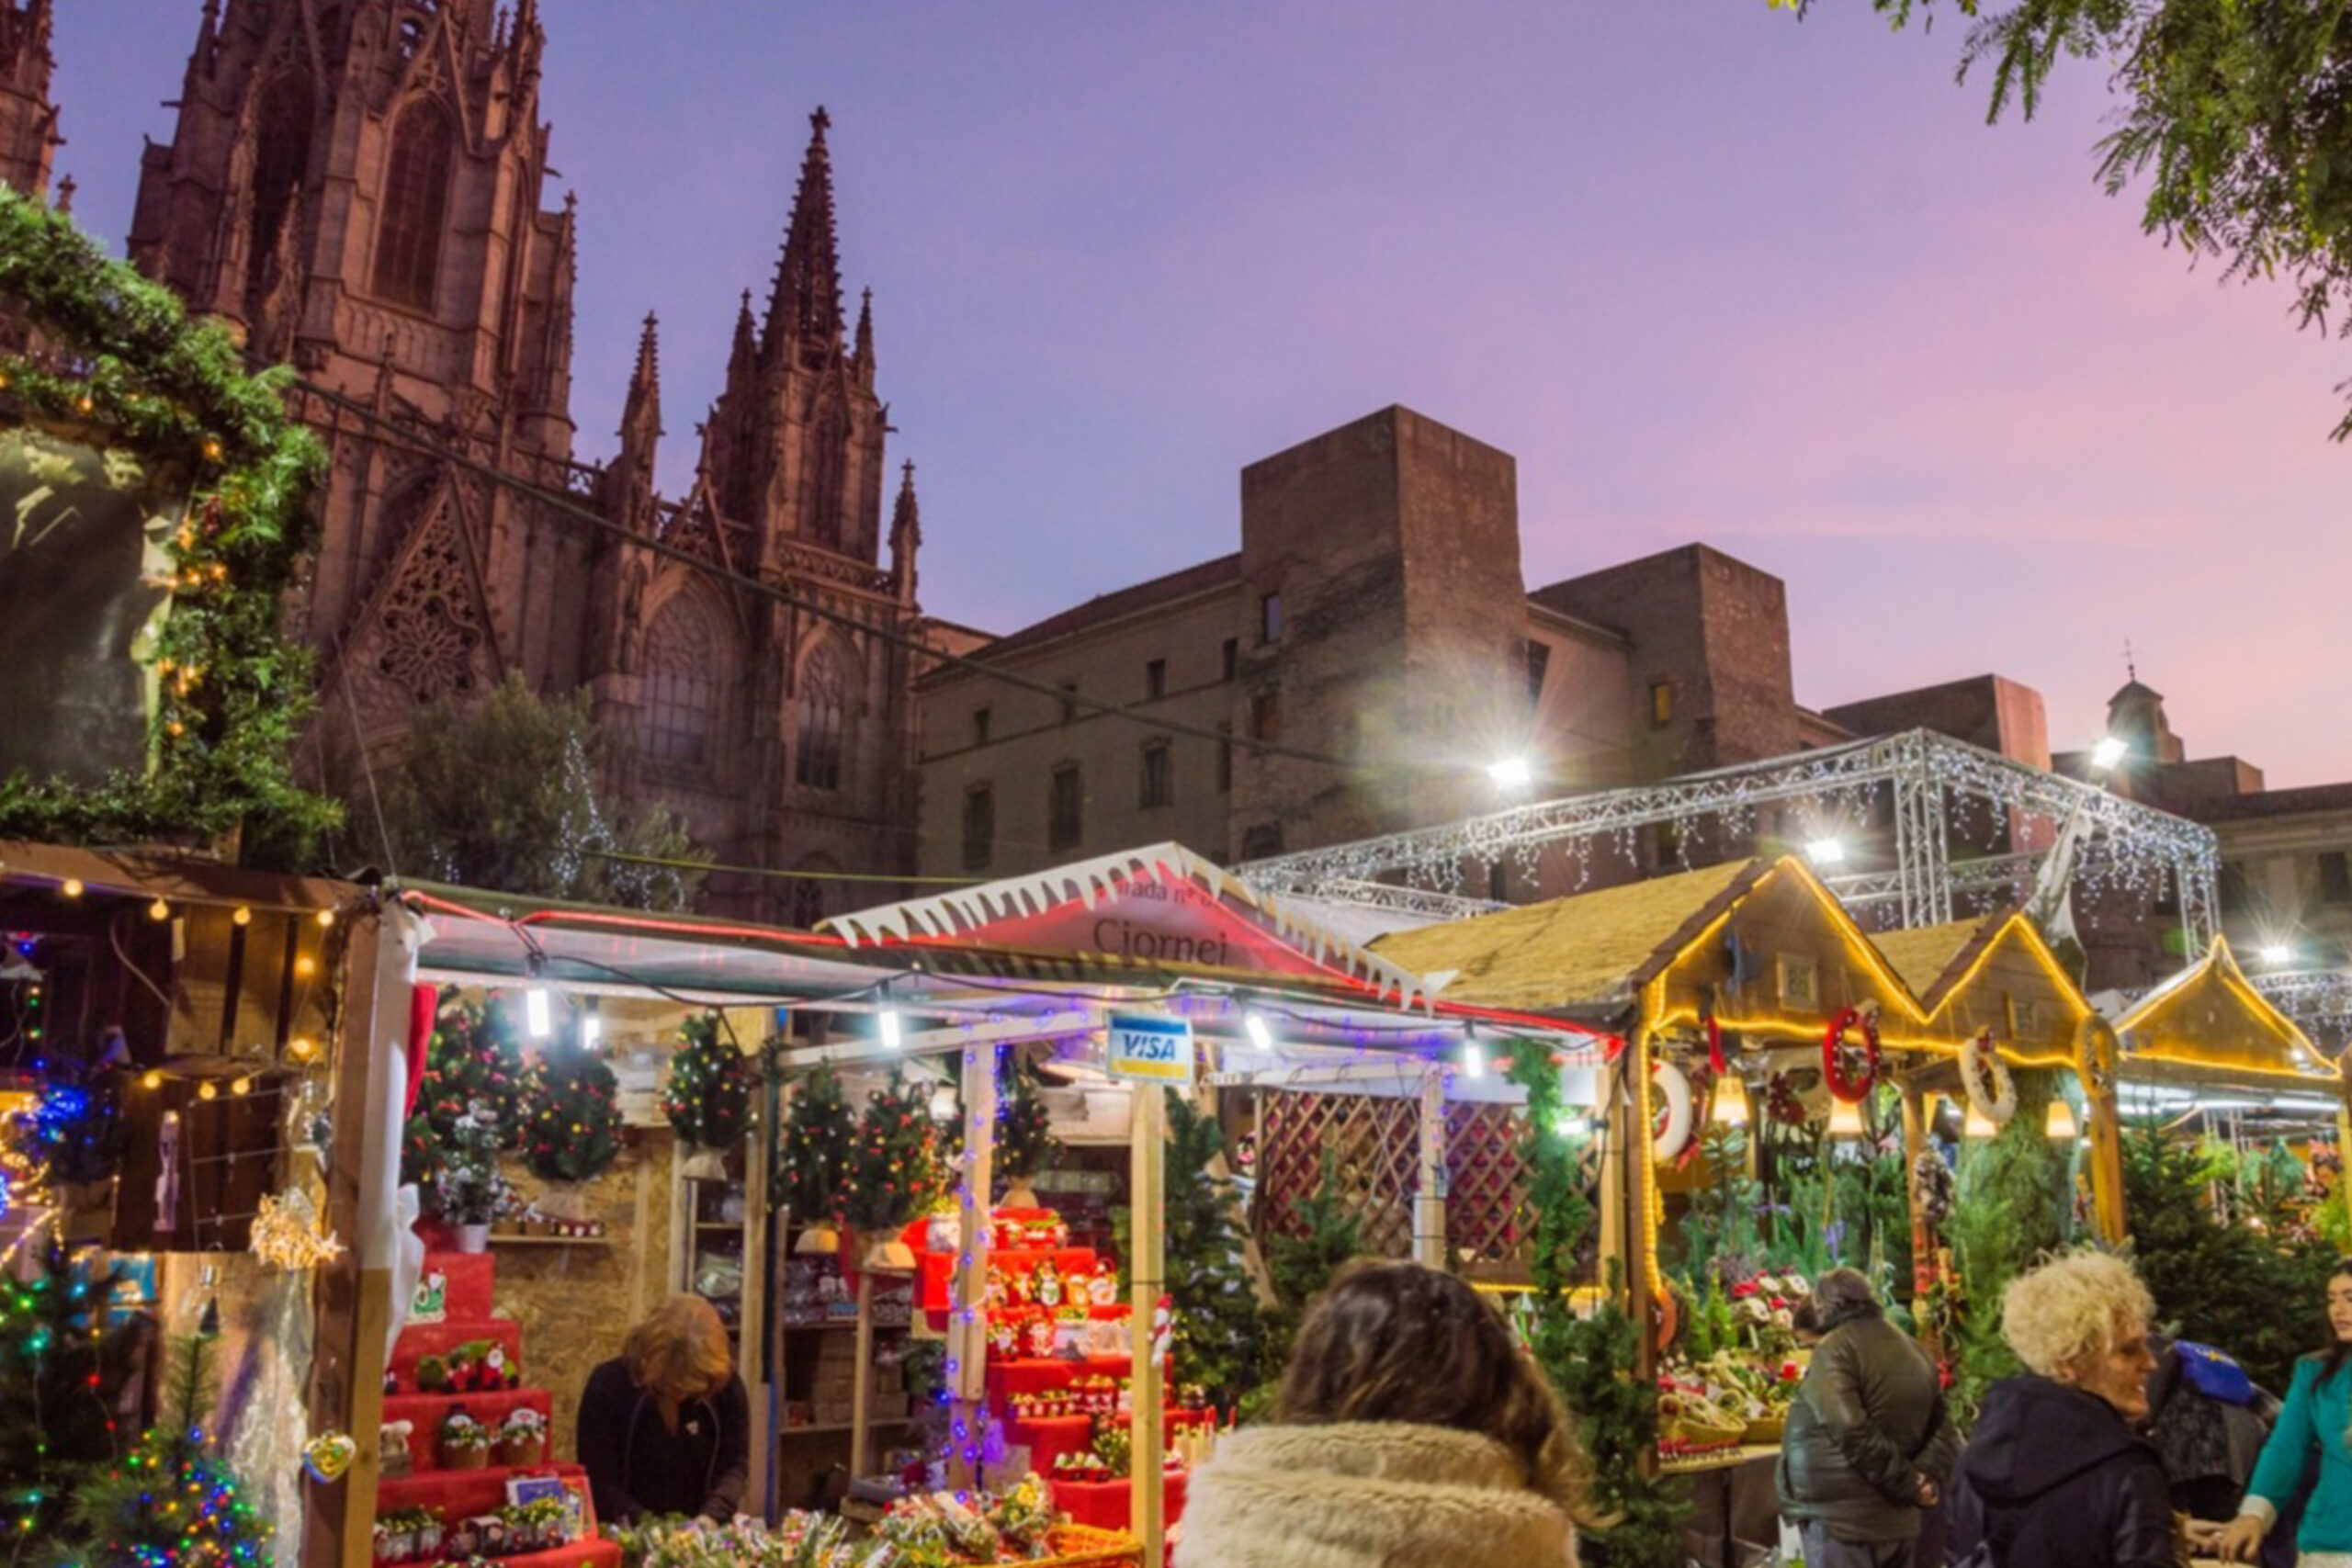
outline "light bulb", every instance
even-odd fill
[[[315,974],[316,963],[312,958],[304,955],[297,958],[294,970],[299,976],[307,977]]]
[[[297,1036],[288,1042],[288,1054],[291,1059],[300,1064],[309,1064],[316,1058],[318,1051],[315,1042],[308,1036]]]
[[[334,910],[327,908],[318,910],[315,917],[316,922],[322,928],[330,928],[334,924],[335,917]]]
[[[526,1031],[531,1038],[544,1040],[551,1033],[550,1008],[548,995],[545,987],[534,986],[526,992]]]
[[[60,890],[63,897],[70,899],[80,898],[85,891],[85,885],[80,879],[69,877],[62,882]]]
[[[601,1039],[601,1019],[599,1013],[593,1010],[583,1013],[581,1022],[581,1034],[582,1044],[589,1048],[596,1048]]]
[[[215,1100],[218,1095],[218,1087],[209,1079],[199,1083],[198,1093],[199,1100],[209,1101]]]
[[[1259,1013],[1252,1011],[1245,1014],[1245,1029],[1252,1044],[1261,1050],[1271,1050],[1273,1045],[1272,1032],[1265,1021]]]
[[[2053,1141],[2071,1142],[2079,1135],[2079,1129],[2071,1103],[2064,1099],[2052,1099],[2048,1109],[2045,1125],[2046,1136]]]
[[[141,1082],[142,1087],[151,1090],[159,1089],[164,1081],[160,1071],[151,1070],[142,1076]]]
[[[250,926],[254,914],[249,907],[240,905],[234,910],[232,917],[232,923],[239,927]]]
[[[1475,1040],[1470,1040],[1463,1045],[1461,1060],[1464,1075],[1471,1078],[1482,1077],[1485,1070],[1485,1055],[1482,1045]]]
[[[902,1043],[901,1020],[896,1007],[885,1007],[878,1015],[880,1039],[886,1049],[899,1050]]]
[[[170,919],[170,908],[168,904],[160,895],[150,905],[147,912],[152,920],[161,922]]]
[[[1717,1088],[1710,1119],[1716,1124],[1724,1126],[1745,1126],[1749,1123],[1751,1113],[1750,1102],[1742,1079],[1735,1076],[1726,1076]]]
[[[240,1076],[232,1084],[232,1093],[241,1097],[249,1095],[254,1086],[252,1078],[247,1076]]]
[[[1860,1104],[1840,1100],[1834,1100],[1827,1127],[1828,1136],[1835,1138],[1858,1138],[1864,1135],[1865,1128]]]

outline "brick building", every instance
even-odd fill
[[[719,863],[771,870],[904,872],[915,803],[913,660],[895,643],[809,614],[816,605],[896,634],[921,635],[915,566],[921,531],[910,466],[890,495],[870,298],[845,324],[825,114],[818,110],[764,310],[744,294],[725,383],[703,421],[695,479],[684,496],[658,495],[653,467],[663,431],[655,321],[646,318],[615,459],[599,467],[574,461],[571,396],[574,208],[548,203],[549,127],[537,115],[545,32],[535,0],[503,10],[490,0],[207,0],[184,11],[197,33],[169,141],[147,146],[128,249],[136,265],[350,407],[311,394],[295,401],[332,450],[320,545],[296,624],[322,653],[321,749],[344,760],[396,753],[417,705],[520,676],[543,693],[590,693],[621,799],[669,805]],[[56,112],[48,101],[50,0],[0,0],[0,176],[35,194],[44,189]],[[707,903],[734,913],[804,921],[822,913],[828,883],[721,874],[707,885]],[[639,541],[660,541],[790,594],[789,605],[652,554]],[[616,536],[488,478],[471,463],[519,478],[626,530]]]
[[[1515,466],[1510,457],[1409,410],[1392,406],[1251,465],[1240,476],[1240,551],[1114,592],[981,646],[980,657],[1036,682],[1137,709],[1140,723],[955,669],[926,677],[921,867],[928,874],[1005,874],[1141,842],[1175,839],[1229,860],[1244,860],[1463,817],[1497,802],[1485,765],[1509,755],[1530,758],[1544,792],[1604,786],[1777,755],[1837,730],[1793,701],[1784,590],[1779,580],[1702,545],[1688,547],[1529,592],[1521,574]]]

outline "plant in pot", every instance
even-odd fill
[[[584,1185],[607,1172],[619,1155],[623,1130],[615,1073],[601,1056],[574,1041],[550,1047],[533,1067],[524,1097],[523,1154],[529,1171],[549,1186],[539,1201],[542,1213],[571,1226],[564,1234],[582,1234],[592,1217]]]
[[[453,1470],[479,1469],[487,1466],[492,1439],[491,1429],[461,1409],[454,1409],[442,1420],[437,1434],[441,1467]]]
[[[452,1143],[444,1149],[435,1180],[434,1208],[440,1218],[457,1231],[458,1252],[479,1253],[487,1249],[490,1227],[498,1212],[507,1186],[498,1166],[499,1134],[497,1122],[486,1105],[480,1102],[456,1124]]]
[[[496,1461],[502,1465],[518,1467],[540,1464],[546,1458],[546,1416],[537,1409],[523,1406],[510,1413],[501,1427],[496,1447]]]
[[[1002,1205],[1015,1209],[1035,1209],[1041,1206],[1032,1182],[1037,1174],[1049,1167],[1059,1154],[1059,1146],[1050,1132],[1050,1117],[1036,1077],[1027,1066],[1016,1063],[1002,1079],[997,1111],[995,1168],[1007,1183]]]
[[[843,1218],[867,1244],[863,1266],[869,1270],[905,1272],[914,1269],[914,1258],[899,1234],[926,1209],[944,1185],[927,1088],[910,1084],[902,1074],[894,1071],[886,1084],[870,1094],[852,1147],[848,1185],[842,1206]]]
[[[722,1038],[718,1015],[708,1013],[689,1019],[681,1026],[682,1046],[672,1060],[662,1101],[663,1112],[686,1153],[680,1168],[684,1176],[724,1179],[728,1164],[741,1154],[749,1122],[752,1077],[747,1059],[729,1039]]]
[[[804,1227],[795,1250],[807,1254],[828,1254],[839,1251],[842,1213],[857,1122],[838,1077],[828,1065],[820,1064],[795,1086],[782,1137],[771,1199],[786,1211],[791,1222]]]

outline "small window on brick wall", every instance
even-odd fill
[[[967,869],[980,870],[988,868],[992,859],[994,827],[993,790],[990,784],[978,784],[967,791],[963,825],[963,863]]]
[[[2352,854],[2338,850],[2318,855],[2318,875],[2321,901],[2334,905],[2352,904]]]
[[[1673,717],[1674,695],[1672,682],[1665,680],[1656,680],[1649,683],[1649,721],[1652,728],[1663,728],[1670,723]]]
[[[1145,695],[1148,700],[1157,700],[1165,696],[1167,690],[1167,667],[1165,659],[1154,659],[1147,662],[1145,675]]]
[[[1171,748],[1167,740],[1155,740],[1145,744],[1141,752],[1139,805],[1146,809],[1173,805]]]
[[[1051,776],[1048,807],[1048,848],[1057,852],[1074,848],[1082,839],[1083,789],[1082,775],[1079,767],[1074,764],[1055,769]]]

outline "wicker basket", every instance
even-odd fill
[[[1786,1414],[1776,1415],[1750,1419],[1747,1424],[1742,1440],[1746,1444],[1755,1446],[1768,1446],[1781,1443],[1784,1434]]]
[[[1140,1568],[1143,1543],[1130,1534],[1073,1524],[1061,1524],[1051,1528],[1047,1541],[1054,1555],[1032,1564],[1030,1568]]]
[[[1717,1425],[1686,1413],[1668,1417],[1661,1425],[1661,1436],[1669,1440],[1678,1441],[1694,1449],[1717,1448],[1736,1445],[1742,1441],[1747,1429],[1745,1422],[1730,1425]]]

